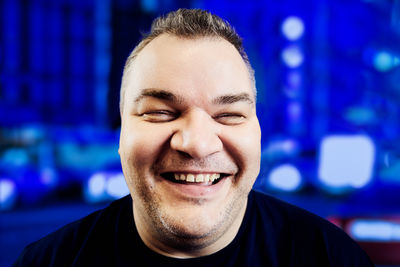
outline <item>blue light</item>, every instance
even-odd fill
[[[125,176],[121,173],[117,174],[109,177],[106,187],[106,191],[109,196],[115,199],[117,199],[129,194],[129,190],[127,186],[124,177]]]
[[[7,150],[6,150],[0,158],[0,160],[4,162],[6,164],[5,165],[18,167],[27,166],[30,162],[30,158],[27,150],[22,148],[11,148]]]
[[[391,184],[393,184],[397,186],[400,185],[400,179],[399,175],[400,171],[400,161],[394,154],[394,153],[393,153],[388,152],[384,153],[383,158],[384,168],[380,169],[379,175],[380,179],[386,183]]]
[[[15,183],[12,180],[8,179],[0,179],[0,210],[7,210],[11,209],[14,205],[16,201],[17,197],[17,192]]]
[[[289,103],[287,107],[287,113],[288,117],[291,122],[295,122],[299,120],[301,118],[302,114],[302,107],[300,103],[295,101],[293,101]]]
[[[292,71],[288,73],[287,78],[287,84],[292,88],[299,88],[301,86],[302,82],[302,74],[297,71]]]
[[[375,123],[377,120],[376,110],[373,109],[369,107],[355,106],[351,107],[350,107],[346,110],[344,115],[346,119],[357,125],[366,125]]]
[[[290,68],[296,68],[300,66],[303,62],[304,61],[304,57],[302,52],[298,45],[291,45],[287,47],[282,51],[281,57],[284,63]]]
[[[292,99],[298,99],[301,97],[302,93],[302,76],[300,72],[296,69],[289,71],[286,76],[286,80],[285,85],[283,88],[283,92],[284,92],[286,97]]]
[[[293,41],[297,40],[303,36],[304,32],[304,24],[302,20],[298,17],[294,16],[289,16],[291,17],[288,17],[283,21],[281,26],[281,30],[283,34],[288,40]]]
[[[96,203],[114,200],[122,197],[129,194],[129,190],[125,182],[122,172],[118,171],[101,171],[95,173],[90,177],[85,185],[84,192],[84,196],[85,200],[91,203]]]
[[[394,57],[393,60],[393,65],[396,66],[400,65],[400,57]]]
[[[279,153],[292,154],[296,153],[298,149],[298,145],[294,140],[288,139],[283,139],[285,140],[281,140],[271,141],[266,150],[267,153]]]
[[[271,139],[268,144],[263,150],[262,155],[263,158],[268,158],[268,160],[275,160],[281,158],[292,157],[298,154],[300,150],[300,146],[298,142],[294,140],[290,139],[277,139],[275,140],[271,138]]]
[[[284,164],[275,168],[270,172],[268,180],[270,185],[274,188],[284,191],[291,192],[296,190],[300,188],[302,182],[302,178],[300,173],[298,169],[294,166],[290,164]]]
[[[146,12],[153,13],[151,12],[156,12],[158,8],[158,1],[154,0],[141,0],[140,2],[142,10]]]
[[[103,173],[96,173],[89,179],[88,184],[88,191],[89,195],[95,198],[98,197],[102,196],[104,194],[106,187],[106,175]]]
[[[381,72],[387,72],[400,65],[400,59],[399,55],[390,51],[382,49],[378,49],[373,47],[367,47],[363,52],[363,58],[364,62],[371,66],[372,66],[377,70]]]
[[[373,142],[369,137],[362,135],[333,135],[324,138],[321,143],[320,150],[319,166],[318,171],[318,176],[322,183],[331,189],[337,189],[360,188],[365,186],[371,181],[375,156],[375,148]]]
[[[385,51],[380,51],[374,55],[373,64],[375,68],[379,71],[384,72],[388,71],[400,64],[400,59],[394,56],[390,53]]]
[[[355,220],[350,227],[350,233],[353,238],[357,240],[364,241],[392,242],[400,242],[400,223],[391,222],[387,221],[379,220]]]
[[[53,168],[47,167],[45,167],[41,169],[40,174],[40,180],[42,184],[47,186],[49,187],[53,187],[57,186],[58,182],[57,172]]]

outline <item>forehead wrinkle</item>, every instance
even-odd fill
[[[140,102],[143,98],[147,97],[151,97],[156,98],[162,100],[164,100],[175,103],[181,103],[183,102],[183,98],[172,93],[166,90],[153,88],[147,88],[142,90],[141,90],[140,94],[135,98],[134,102]]]
[[[247,93],[241,93],[239,94],[228,94],[220,96],[217,97],[213,99],[212,103],[217,105],[232,104],[239,102],[247,102],[252,105],[254,105],[254,102],[252,97]]]

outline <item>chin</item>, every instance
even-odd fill
[[[175,214],[171,214],[168,216],[163,216],[161,219],[161,224],[165,227],[172,233],[178,236],[189,238],[201,238],[210,234],[210,233],[215,231],[221,223],[215,220],[215,216],[211,219],[212,216],[202,216],[198,214],[201,212],[196,212],[189,216],[187,214],[179,215]]]
[[[174,212],[164,213],[164,216],[160,216],[160,223],[159,225],[164,233],[168,235],[175,244],[180,247],[181,245],[188,246],[192,248],[201,248],[209,245],[222,236],[231,225],[232,221],[231,210],[216,210],[210,214],[210,207],[197,208],[193,207],[189,210],[185,209],[180,210],[180,212],[176,212],[176,208]]]
[[[196,250],[204,248],[208,246],[217,240],[222,234],[217,232],[218,226],[214,227],[207,225],[199,225],[199,223],[195,223],[191,225],[185,224],[186,225],[176,224],[170,224],[163,230],[169,232],[167,236],[169,237],[169,243],[174,247],[182,251],[187,251]]]

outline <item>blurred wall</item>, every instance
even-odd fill
[[[120,121],[118,108],[120,83],[124,62],[143,32],[147,32],[154,17],[180,7],[205,8],[228,20],[243,37],[245,47],[255,70],[258,90],[257,109],[263,133],[262,142],[262,169],[255,188],[301,206],[333,221],[342,227],[354,224],[353,218],[381,220],[400,230],[397,219],[400,213],[400,66],[400,0],[340,0],[276,1],[144,0],[138,1],[116,0],[97,1],[93,0],[53,1],[2,0],[0,6],[0,210],[3,214],[0,226],[2,232],[10,232],[12,221],[24,218],[24,213],[47,208],[53,204],[74,203],[79,206],[62,206],[82,211],[78,216],[127,193],[120,167],[117,151]],[[382,237],[379,231],[375,236],[353,237],[372,242]],[[400,235],[390,235],[385,242],[400,242]],[[12,238],[10,234],[0,242],[5,248]],[[59,225],[69,220],[60,218]]]

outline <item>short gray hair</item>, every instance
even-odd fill
[[[219,37],[224,39],[231,43],[237,50],[248,68],[250,79],[252,79],[254,95],[256,98],[256,93],[254,69],[252,67],[243,46],[242,38],[238,34],[234,28],[225,20],[207,11],[199,9],[179,9],[162,16],[155,19],[152,24],[150,33],[144,36],[128,57],[125,64],[123,72],[122,84],[120,94],[120,111],[122,112],[124,101],[124,78],[133,61],[144,47],[157,37],[165,33],[188,39],[193,39],[201,37]]]

